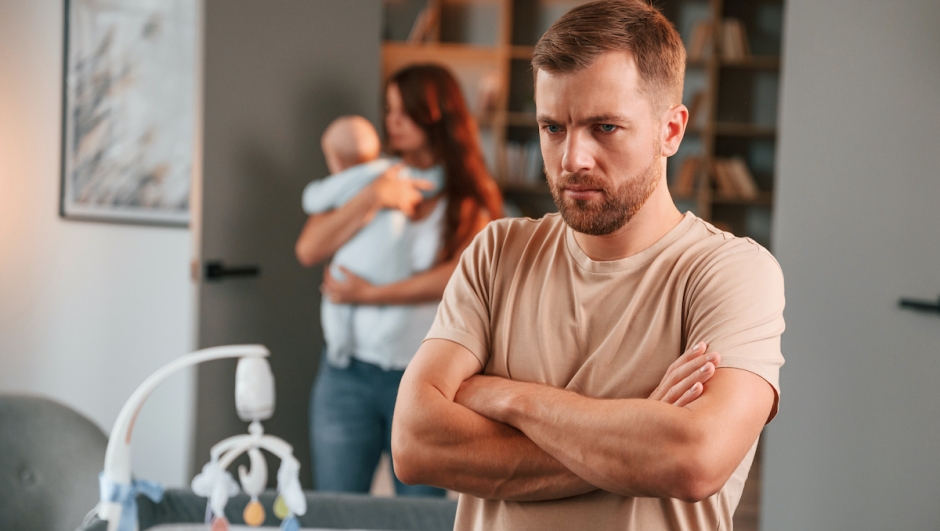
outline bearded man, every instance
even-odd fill
[[[432,329],[404,375],[394,416],[392,449],[395,471],[402,482],[433,484],[460,492],[456,530],[593,529],[730,529],[762,427],[777,413],[784,301],[782,272],[773,257],[757,243],[723,232],[692,214],[677,211],[665,179],[666,158],[677,152],[688,122],[688,110],[681,103],[686,52],[673,26],[643,0],[608,0],[577,7],[560,19],[540,40],[534,52],[535,96],[545,172],[559,212],[540,219],[509,219],[492,222],[468,248],[448,286]],[[684,380],[694,399],[668,399],[663,391]]]

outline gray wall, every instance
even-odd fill
[[[375,122],[379,118],[381,7],[380,0],[210,0],[206,3],[204,93],[204,161],[200,251],[203,261],[221,259],[229,265],[259,264],[260,277],[201,283],[199,301],[199,346],[204,347],[235,343],[262,343],[270,349],[272,370],[276,380],[277,406],[273,417],[264,423],[266,432],[287,439],[301,463],[303,486],[311,488],[308,412],[309,397],[323,343],[319,322],[321,268],[301,268],[294,255],[294,244],[306,219],[299,202],[304,185],[327,174],[318,139],[329,122],[340,114],[360,114]],[[208,457],[211,446],[228,436],[245,432],[246,424],[237,418],[233,401],[235,360],[202,365],[198,371],[196,447],[193,469],[198,470]]]
[[[787,304],[780,416],[766,429],[761,528],[765,531],[940,529],[940,417],[936,412],[936,382],[940,377],[940,318],[898,310],[895,303],[901,295],[934,298],[940,289],[940,6],[936,0],[787,0],[778,169],[773,248],[786,278]]]

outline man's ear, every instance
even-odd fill
[[[680,103],[680,104],[673,106],[663,112],[661,134],[662,156],[669,157],[676,153],[683,138],[688,122],[689,112],[686,106]]]

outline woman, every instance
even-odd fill
[[[474,237],[490,220],[503,216],[500,192],[486,169],[474,123],[455,78],[445,69],[431,64],[408,67],[395,74],[386,84],[385,130],[388,150],[409,166],[426,169],[438,164],[444,169],[445,181],[442,194],[424,201],[416,182],[398,178],[395,168],[380,177],[341,207],[309,218],[296,244],[297,259],[307,267],[325,261],[367,224],[380,209],[399,209],[411,219],[407,228],[416,270],[421,272],[404,281],[375,286],[345,270],[341,281],[326,270],[321,291],[334,302],[357,304],[351,324],[355,345],[347,359],[323,360],[311,398],[311,439],[317,488],[324,490],[368,492],[382,450],[390,450],[391,419],[400,378],[432,322],[437,305],[462,252]],[[398,495],[443,496],[444,490],[426,486],[403,484],[394,479]]]

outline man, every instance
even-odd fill
[[[665,178],[665,160],[678,150],[689,116],[681,101],[685,54],[680,38],[665,18],[642,0],[595,1],[574,9],[551,27],[536,46],[533,61],[540,139],[547,178],[560,214],[537,220],[510,219],[491,223],[468,248],[448,286],[435,323],[402,380],[393,424],[393,462],[402,481],[432,484],[461,492],[456,529],[729,529],[762,428],[776,413],[784,300],[782,275],[774,257],[753,241],[735,237],[675,208]],[[703,393],[691,403],[654,400],[681,360],[679,353],[702,342],[721,355]]]

